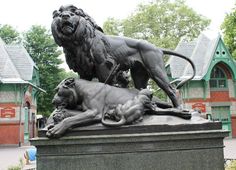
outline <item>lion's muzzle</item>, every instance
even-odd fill
[[[64,11],[61,13],[61,17],[64,21],[65,20],[69,19],[72,15],[73,14],[68,11]]]

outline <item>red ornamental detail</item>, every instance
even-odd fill
[[[202,103],[196,103],[192,105],[192,109],[197,109],[201,111],[202,112],[206,112],[206,105]]]
[[[1,109],[1,118],[14,118],[16,115],[15,109],[13,108],[8,107],[10,108],[5,108]]]

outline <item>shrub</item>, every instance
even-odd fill
[[[225,170],[236,170],[236,160],[231,161],[227,166],[226,164]]]
[[[24,165],[23,160],[24,159],[20,158],[19,163],[18,165],[14,165],[9,167],[8,170],[22,170]]]

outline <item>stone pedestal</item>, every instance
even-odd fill
[[[140,123],[135,125],[116,128],[107,128],[100,125],[81,127],[69,132],[63,137],[59,139],[47,139],[43,130],[39,134],[39,138],[32,139],[31,143],[37,147],[37,170],[191,170],[224,170],[223,143],[223,138],[227,136],[228,132],[221,129],[221,123],[217,122],[196,122],[194,123],[190,121],[174,123],[168,122],[168,117],[158,117],[160,123]],[[166,124],[161,123],[162,119],[166,119]]]

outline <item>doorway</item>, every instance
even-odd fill
[[[230,110],[230,106],[215,106],[211,108],[212,112],[212,120],[215,121],[221,121],[222,123],[222,129],[230,131],[230,138],[232,135],[231,120]]]

